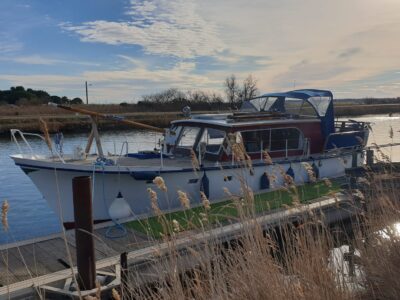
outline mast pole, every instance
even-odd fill
[[[58,104],[50,102],[49,105],[50,105],[67,110],[78,113],[86,115],[97,118],[98,117],[108,119],[115,121],[118,121],[127,124],[142,128],[161,133],[165,133],[165,129],[157,127],[143,123],[125,119],[124,117],[115,115],[107,114],[103,114],[85,109]]]

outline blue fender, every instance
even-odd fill
[[[269,178],[266,172],[264,172],[260,178],[260,189],[269,189],[270,187],[270,183]]]
[[[200,186],[200,191],[204,192],[204,193],[208,199],[210,194],[209,189],[209,180],[207,176],[205,170],[204,173],[201,179]]]
[[[293,170],[291,166],[290,166],[286,172],[286,174],[290,176],[294,179],[295,177],[294,171]]]

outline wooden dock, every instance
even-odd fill
[[[71,282],[72,273],[76,273],[76,268],[70,265],[76,266],[76,258],[75,231],[71,230],[61,234],[0,246],[0,299],[5,299],[23,297],[33,297],[45,289],[47,293],[52,292],[59,294],[68,281]],[[120,256],[122,252],[127,252],[129,266],[140,265],[150,261],[155,257],[168,253],[169,243],[165,242],[152,240],[143,234],[128,228],[127,233],[124,237],[112,239],[106,237],[105,233],[110,224],[101,224],[95,227],[95,245],[96,267],[98,273],[105,272],[116,277],[110,287],[120,285]],[[323,214],[325,223],[329,225],[348,219],[358,214],[361,208],[349,194],[338,193],[333,197],[323,197],[312,203],[286,209],[279,209],[257,217],[255,221],[265,230],[271,229],[286,223],[300,222],[311,213],[316,214]],[[188,247],[197,246],[210,239],[217,239],[222,242],[237,239],[242,233],[244,224],[241,222],[218,227],[207,231],[189,232],[180,233],[174,244],[178,251]],[[136,269],[138,273],[142,272],[149,276],[149,267]],[[136,274],[138,278],[145,278],[140,274]]]

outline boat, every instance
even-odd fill
[[[59,139],[51,141],[47,135],[36,135],[48,144],[51,151],[35,154],[27,139],[33,135],[14,129],[11,133],[21,152],[10,156],[33,182],[66,227],[71,227],[74,222],[72,187],[72,178],[79,176],[91,176],[93,184],[93,217],[96,222],[126,218],[135,219],[146,218],[154,214],[149,196],[149,188],[158,192],[158,207],[165,212],[183,209],[178,191],[184,192],[189,197],[191,207],[201,204],[206,196],[212,204],[228,197],[227,192],[237,196],[243,193],[243,185],[254,192],[264,192],[284,186],[288,176],[297,186],[316,179],[342,177],[347,168],[361,166],[364,161],[364,149],[368,140],[369,128],[368,123],[351,120],[335,121],[332,92],[325,90],[305,89],[279,93],[270,93],[245,101],[240,110],[227,113],[203,114],[192,114],[187,106],[184,111],[186,118],[173,121],[168,129],[162,129],[143,124],[146,129],[162,132],[163,136],[158,149],[133,153],[124,152],[104,154],[95,120],[96,113],[80,109],[78,112],[93,116],[93,125],[86,149],[77,148],[70,155],[62,152]],[[162,191],[157,188],[158,177],[162,178],[167,188]],[[97,153],[90,153],[91,143],[96,140]],[[120,116],[102,115],[107,118],[122,120]],[[23,151],[22,142],[28,147],[29,151]],[[75,111],[73,107],[56,106]]]

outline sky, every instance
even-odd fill
[[[276,92],[302,88],[315,88],[332,90],[336,98],[400,97],[400,0],[224,0],[143,0],[0,0],[0,89],[4,90],[19,85],[29,88],[45,90],[54,95],[85,98],[85,81],[89,82],[89,103],[106,103],[137,102],[140,97],[170,88],[214,92],[224,95],[223,81],[233,73],[240,82],[250,74],[255,78],[260,92]]]

